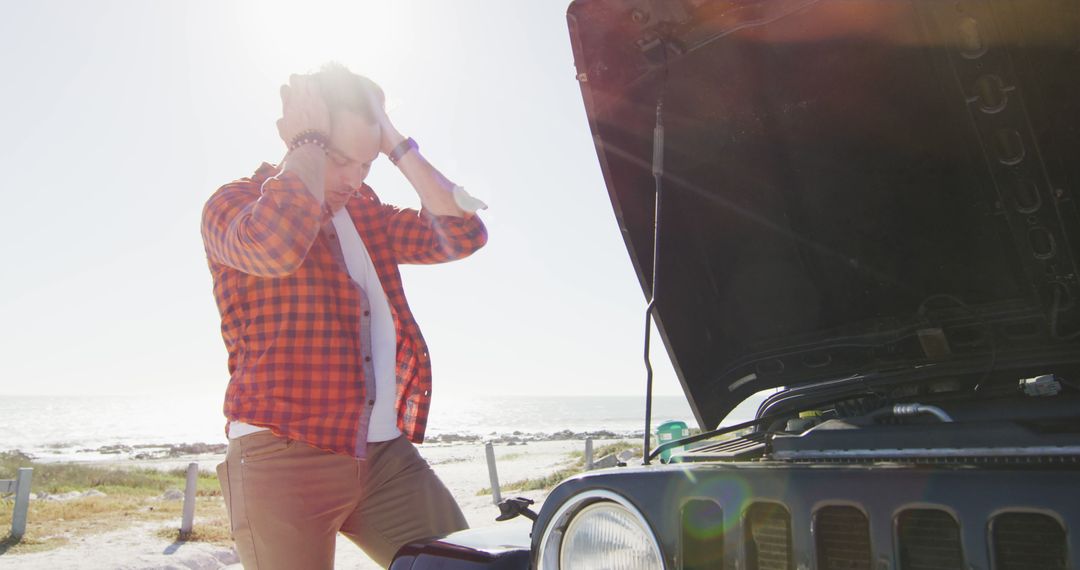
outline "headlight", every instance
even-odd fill
[[[658,570],[663,568],[659,547],[643,516],[623,497],[607,491],[590,491],[579,495],[566,502],[555,514],[541,539],[540,566],[542,570],[608,569],[647,570]]]

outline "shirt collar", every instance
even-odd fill
[[[280,165],[273,165],[264,161],[257,169],[251,178],[252,182],[259,187],[268,179],[276,175],[280,172]],[[371,187],[364,183],[359,190],[359,195],[369,201],[378,202],[377,196]],[[347,204],[352,202],[356,197],[348,199]]]

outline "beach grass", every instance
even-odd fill
[[[59,500],[36,498],[30,500],[26,535],[18,542],[9,536],[0,543],[0,552],[24,553],[52,549],[65,545],[73,538],[122,528],[136,522],[175,520],[178,533],[183,501],[162,499],[162,494],[169,489],[183,490],[186,484],[185,470],[159,471],[147,468],[135,469],[113,469],[78,463],[40,463],[19,452],[0,452],[0,479],[14,478],[19,467],[33,467],[32,493],[55,495],[73,492],[99,491],[102,495],[84,496]],[[216,537],[211,542],[218,542],[222,526],[228,532],[227,522],[222,525],[219,521],[227,519],[219,485],[215,474],[200,472],[196,488],[196,527],[200,536]],[[0,498],[0,529],[10,529],[13,512],[13,497]]]
[[[544,476],[520,480],[499,486],[501,492],[516,491],[521,492],[537,490],[549,490],[565,479],[585,471],[585,460],[583,451],[573,451],[568,456],[573,463]],[[628,450],[635,452],[633,457],[641,458],[641,446],[635,441],[621,441],[596,447],[593,456],[597,459]],[[488,495],[492,493],[491,488],[483,488],[476,492],[477,496]]]
[[[230,547],[233,543],[230,525],[227,516],[218,516],[197,520],[193,526],[192,532],[186,535],[181,533],[179,528],[169,527],[159,529],[156,534],[162,538],[175,541],[206,542]]]
[[[183,489],[186,484],[186,471],[182,469],[163,471],[150,468],[119,469],[102,467],[83,463],[46,463],[36,462],[24,454],[16,452],[0,452],[0,479],[14,478],[19,467],[33,467],[32,490],[36,493],[60,494],[72,491],[96,490],[110,496],[119,495],[141,496],[160,494],[169,489]],[[215,474],[200,471],[196,487],[198,496],[213,496],[222,494]]]

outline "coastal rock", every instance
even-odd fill
[[[103,455],[128,455],[131,460],[146,460],[175,458],[193,455],[224,454],[227,450],[227,444],[211,444],[198,442],[196,443],[166,444],[147,444],[129,445],[119,444],[102,446],[95,449],[79,449],[78,453],[95,453]]]
[[[621,462],[615,454],[609,454],[593,462],[593,469],[600,469],[621,466],[625,466],[625,463]]]
[[[103,454],[113,454],[130,453],[134,450],[131,446],[120,444],[104,446],[98,448],[97,452]]]
[[[461,443],[459,442],[474,443],[480,441],[480,436],[468,434],[455,434],[452,433],[448,434],[444,434],[430,437],[426,440],[432,443]]]
[[[187,455],[222,454],[227,451],[227,444],[210,444],[199,442],[200,443],[170,445],[168,451],[169,457],[175,457]]]
[[[43,491],[30,494],[31,500],[40,501],[54,501],[58,502],[67,501],[84,498],[106,497],[106,494],[96,489],[92,489],[85,491],[72,491],[65,493],[58,493],[54,494]]]
[[[642,431],[620,433],[608,430],[598,430],[577,432],[567,429],[549,433],[537,432],[528,433],[517,430],[510,433],[503,433],[493,432],[485,436],[465,433],[447,433],[429,436],[424,442],[436,444],[477,443],[488,443],[507,445],[525,445],[529,442],[564,441],[575,441],[590,438],[599,440],[610,439],[638,439],[644,436]]]
[[[184,500],[184,492],[180,490],[176,489],[167,489],[164,493],[160,498],[162,500],[171,501],[180,500]]]
[[[0,452],[0,460],[22,463],[27,463],[33,461],[35,457],[20,450],[15,450]]]

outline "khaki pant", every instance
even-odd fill
[[[412,541],[440,537],[468,527],[454,498],[408,440],[402,437],[386,442],[368,444],[368,457],[365,461],[321,450],[298,441],[280,438],[265,430],[231,440],[225,461],[216,467],[230,517],[233,537],[245,570],[316,570],[333,568],[336,535],[339,531],[362,548],[375,561],[386,568],[400,547]]]

